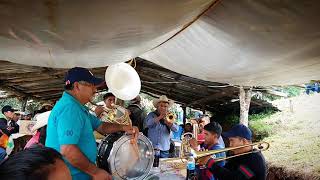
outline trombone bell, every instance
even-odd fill
[[[243,155],[245,154],[254,153],[260,151],[264,151],[268,149],[270,145],[269,143],[265,142],[262,141],[262,142],[253,143],[241,146],[225,148],[216,150],[204,151],[197,151],[191,148],[189,141],[191,139],[184,135],[186,135],[189,133],[185,133],[182,137],[182,141],[180,153],[180,158],[186,158],[190,156],[191,155],[196,159],[198,159],[207,156],[213,155],[218,153],[232,151],[232,150],[241,149],[247,147],[251,147],[252,149],[256,149],[256,150],[230,156],[226,158],[216,159],[216,161],[220,161]]]
[[[191,148],[190,143],[188,143],[188,137],[184,135],[188,135],[187,134],[186,132],[182,137],[183,137],[180,151],[180,157],[178,158],[170,158],[166,160],[163,162],[172,163],[176,165],[180,163],[186,163],[187,158],[191,156],[192,155],[196,160],[196,161],[203,157],[210,156],[211,156],[218,153],[231,151],[237,149],[239,149],[247,147],[252,147],[252,151],[245,152],[243,153],[237,154],[223,158],[214,158],[216,163],[217,162],[222,161],[236,157],[252,153],[254,153],[266,150],[269,148],[270,144],[266,142],[259,142],[245,145],[236,147],[231,147],[217,150],[203,151],[196,151]],[[178,163],[177,160],[181,160]],[[181,166],[184,167],[186,166]]]
[[[206,151],[198,151],[192,150],[193,157],[197,159],[215,154],[223,152],[226,152],[238,149],[240,149],[248,147],[252,147],[253,150],[251,151],[238,154],[224,158],[219,158],[214,160],[216,161],[220,161],[228,159],[235,157],[240,156],[251,153],[255,153],[260,151],[264,151],[268,149],[270,145],[269,143],[265,142],[256,142],[258,143],[253,143],[241,146],[225,148],[223,149],[214,150]]]

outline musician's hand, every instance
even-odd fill
[[[98,168],[96,172],[92,175],[92,179],[95,180],[112,180],[112,176],[106,171],[102,169]]]
[[[198,150],[198,143],[196,139],[195,138],[191,138],[189,141],[189,143],[192,149],[199,151]]]
[[[211,155],[209,155],[198,159],[197,162],[200,166],[206,165],[209,160],[211,157]]]
[[[167,115],[165,114],[161,114],[155,118],[155,123],[159,123],[161,119],[165,119],[163,118]]]
[[[128,134],[132,135],[135,140],[137,141],[139,134],[139,129],[135,126],[124,126],[123,130]]]
[[[173,123],[169,121],[168,121],[165,117],[164,122],[167,126],[171,127]]]
[[[161,113],[158,117],[161,119],[159,120],[164,119],[165,119],[165,118],[167,114],[165,113]]]
[[[133,131],[134,135],[133,133],[134,136],[133,136],[136,142],[137,142],[139,134],[139,130],[138,127],[134,126],[133,127]]]
[[[197,120],[195,119],[191,119],[190,121],[192,125],[194,124],[198,124]]]
[[[6,129],[9,131],[13,129],[14,129],[14,127],[8,126]]]
[[[103,106],[97,106],[95,109],[95,113],[97,116],[98,118],[103,111],[104,111]]]

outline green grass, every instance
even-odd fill
[[[265,138],[271,135],[272,133],[272,126],[265,123],[265,122],[261,120],[259,121],[250,121],[249,124],[250,129],[253,131],[254,136],[254,140],[256,141],[260,141]]]
[[[264,120],[272,116],[275,112],[272,110],[265,110],[267,111],[257,114],[249,115],[249,126],[252,130],[254,134],[254,139],[255,141],[259,141],[267,137],[272,134],[273,126],[274,125],[265,122]],[[231,127],[239,123],[239,116],[237,115],[232,114],[224,118],[223,125],[228,125],[228,127]]]
[[[293,103],[294,111],[284,110],[273,115],[263,120],[263,121],[272,127],[272,132],[269,137],[262,139],[270,143],[270,148],[263,153],[269,163],[278,167],[285,167],[287,170],[298,171],[299,173],[317,176],[320,177],[320,114],[319,116],[320,108],[320,93],[319,95],[296,97],[292,99]]]
[[[257,114],[255,114],[249,115],[249,121],[260,121],[266,118],[268,118],[276,112],[272,110],[265,110],[267,111]]]

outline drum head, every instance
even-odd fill
[[[138,180],[143,179],[148,175],[153,165],[154,157],[154,153],[152,143],[144,135],[140,134],[138,140],[137,146],[135,146],[130,143],[131,137],[127,135],[123,135],[117,140],[113,142],[112,148],[109,154],[108,160],[108,170],[112,175],[114,179],[134,179]]]

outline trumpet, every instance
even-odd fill
[[[166,117],[165,117],[168,122],[173,123],[176,121],[176,115],[174,114],[175,113],[169,112]]]

